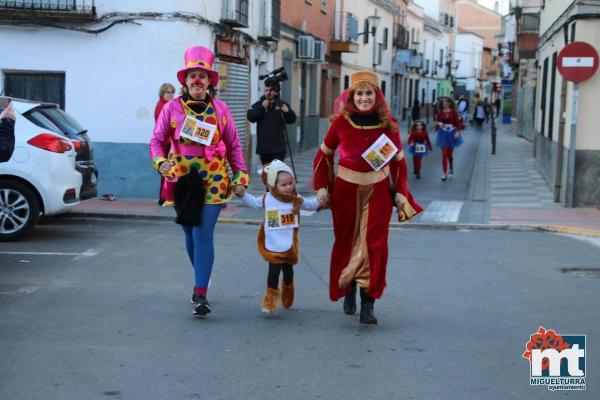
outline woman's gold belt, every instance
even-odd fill
[[[346,168],[342,166],[338,165],[337,176],[345,181],[355,184],[360,185],[371,185],[379,182],[387,178],[389,174],[389,166],[385,166],[385,167],[377,171],[363,172],[359,172]]]

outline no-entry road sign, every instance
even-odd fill
[[[559,72],[566,80],[574,82],[582,82],[593,76],[597,70],[599,65],[599,57],[597,52],[593,46],[585,42],[573,42],[564,47],[558,55],[557,66]]]

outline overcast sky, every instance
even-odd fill
[[[499,12],[504,15],[508,13],[509,4],[509,0],[499,0]],[[495,0],[478,0],[479,3],[489,8],[494,9]]]
[[[416,3],[420,5],[425,9],[425,13],[434,18],[438,19],[439,9],[439,0],[415,0]],[[499,11],[502,15],[506,15],[508,12],[510,0],[499,0]],[[479,3],[493,10],[496,0],[478,0]]]

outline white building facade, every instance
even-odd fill
[[[534,140],[537,167],[547,182],[548,186],[554,190],[555,200],[569,206],[600,206],[600,137],[597,132],[598,118],[598,109],[597,102],[600,97],[600,71],[582,83],[566,82],[558,71],[558,55],[565,45],[572,42],[586,42],[600,52],[600,3],[595,1],[574,0],[566,1],[546,1],[540,12],[539,38],[537,55],[538,65],[535,107],[535,136]]]
[[[456,72],[456,80],[457,92],[459,87],[464,87],[464,90],[470,94],[481,90],[482,61],[483,43],[483,38],[475,33],[467,32],[460,32],[456,34],[455,43],[454,58],[458,66]]]
[[[154,198],[158,196],[158,176],[152,169],[148,153],[148,143],[154,127],[154,108],[158,98],[158,87],[166,81],[179,88],[175,73],[183,67],[183,57],[186,47],[203,44],[217,54],[216,68],[222,74],[218,95],[229,103],[244,147],[249,134],[245,116],[250,97],[256,97],[257,86],[248,83],[258,81],[258,64],[267,70],[273,67],[275,43],[279,36],[273,33],[272,4],[279,5],[279,1],[234,1],[230,0],[170,1],[96,0],[94,9],[87,7],[91,2],[77,0],[51,18],[55,27],[44,26],[46,21],[39,18],[27,20],[27,10],[23,9],[25,2],[8,2],[10,14],[0,10],[0,49],[11,56],[0,59],[0,92],[8,79],[29,79],[33,83],[44,79],[49,82],[46,93],[31,91],[24,95],[37,100],[58,102],[88,130],[94,145],[95,160],[99,170],[99,194],[112,193],[120,197]],[[23,18],[24,25],[13,25],[15,18]],[[77,14],[86,14],[88,19],[74,18]]]
[[[341,77],[342,81],[341,90],[348,88],[350,76],[358,70],[371,70],[377,72],[381,80],[380,84],[387,101],[391,102],[392,59],[394,54],[393,45],[393,38],[394,16],[398,14],[398,7],[393,0],[346,0],[336,3],[339,7],[336,12],[350,13],[356,18],[358,25],[358,36],[356,40],[359,49],[353,53],[341,53]]]
[[[428,118],[432,113],[430,110],[432,104],[436,102],[437,98],[443,96],[451,96],[450,92],[444,90],[447,86],[445,85],[447,76],[447,61],[449,54],[448,39],[448,28],[440,23],[435,19],[425,15],[424,20],[423,49],[424,47],[424,64],[422,78],[424,94],[425,113]]]

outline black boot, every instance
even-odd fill
[[[361,301],[360,322],[361,324],[376,325],[378,322],[374,315],[374,305],[375,299],[367,295],[362,287],[360,291],[361,297]]]
[[[343,309],[345,314],[349,315],[353,315],[356,311],[357,306],[356,305],[356,282],[352,282],[352,289],[344,298]]]

